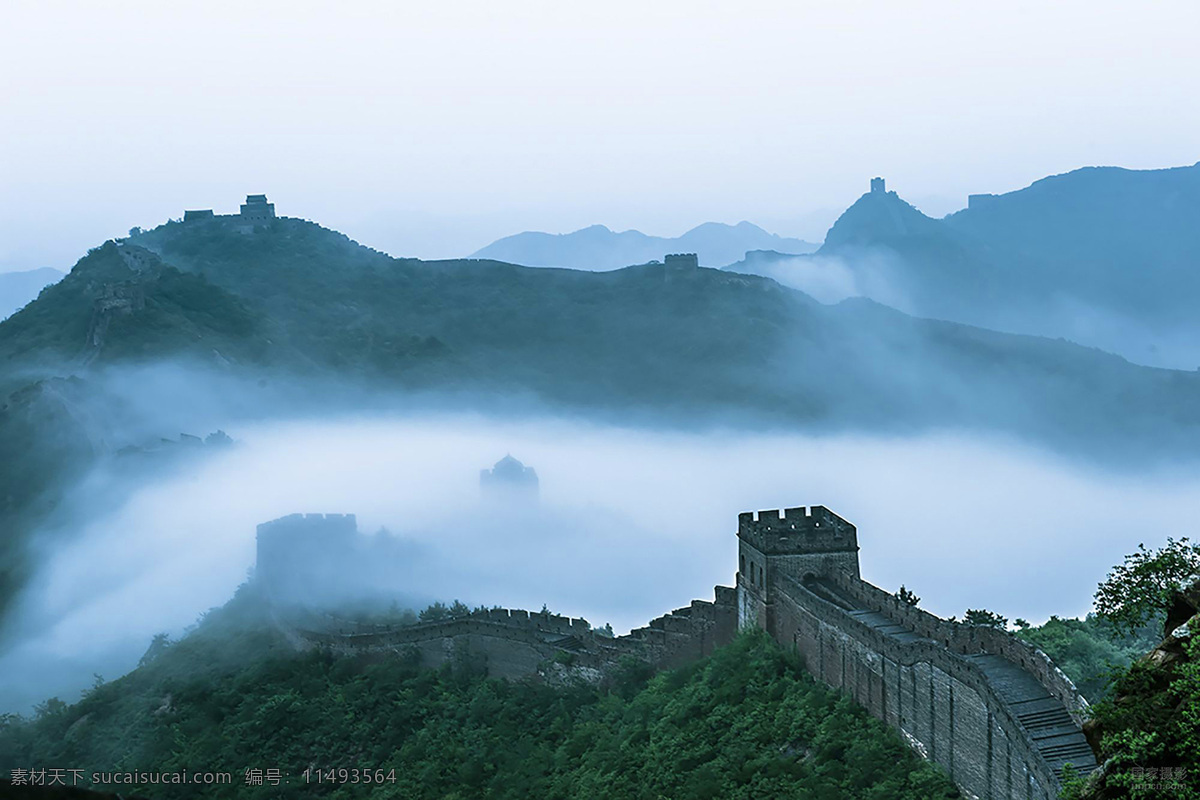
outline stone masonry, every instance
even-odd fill
[[[874,716],[895,727],[919,753],[943,766],[967,797],[1021,800],[1050,800],[1058,795],[1063,767],[1069,762],[1084,774],[1097,766],[1081,730],[1086,703],[1070,680],[1040,651],[1000,629],[949,622],[917,608],[859,578],[856,527],[822,506],[740,514],[737,590],[740,628],[761,627],[781,644],[799,651],[813,676],[848,693]]]
[[[847,693],[877,718],[896,728],[916,751],[944,767],[966,796],[988,800],[1050,800],[1057,796],[1066,763],[1086,774],[1097,766],[1081,730],[1088,706],[1073,684],[1042,652],[1003,630],[942,620],[860,579],[856,526],[821,506],[739,514],[737,588],[715,587],[713,602],[697,600],[621,637],[600,636],[585,620],[520,610],[492,609],[441,621],[394,627],[365,626],[325,615],[322,624],[300,623],[277,614],[279,625],[299,647],[327,647],[336,651],[404,654],[429,667],[469,657],[493,676],[505,678],[572,676],[594,681],[628,657],[664,669],[702,658],[734,638],[738,629],[763,628],[780,644],[799,653],[814,677]],[[290,537],[309,550],[325,537],[335,549],[356,531],[353,515],[295,515],[260,526],[257,575],[269,597],[269,586],[296,588],[281,559]]]

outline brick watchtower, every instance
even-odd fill
[[[841,572],[860,577],[856,527],[822,506],[785,509],[741,513],[738,526],[739,552],[737,580],[739,627],[768,627],[768,609],[772,603],[773,582],[782,574],[799,581]]]

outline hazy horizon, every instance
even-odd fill
[[[560,234],[595,224],[671,237],[705,221],[750,221],[774,233],[819,242],[828,224],[880,174],[907,200],[936,217],[962,206],[968,193],[1012,191],[1048,175],[1092,165],[1157,168],[1195,164],[1200,58],[1192,43],[1200,8],[1179,2],[1139,9],[1116,3],[1010,4],[989,13],[948,3],[862,8],[619,4],[596,8],[530,3],[502,8],[479,2],[432,8],[366,4],[148,6],[17,2],[0,10],[0,103],[6,123],[0,131],[0,271],[69,267],[91,247],[134,226],[151,227],[194,207],[233,211],[246,193],[266,192],[282,214],[312,219],[395,256],[463,257],[500,237],[531,229]]]

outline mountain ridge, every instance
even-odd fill
[[[637,230],[614,231],[603,225],[596,224],[565,234],[528,231],[501,238],[472,254],[472,258],[488,258],[531,266],[608,270],[644,263],[672,252],[696,252],[703,266],[720,266],[739,259],[748,250],[769,248],[786,252],[803,253],[815,251],[818,245],[774,234],[743,220],[735,225],[712,222],[703,223],[676,237],[649,236]]]
[[[1181,424],[1189,434],[1199,417],[1187,407],[1199,381],[1194,374],[1147,369],[1110,354],[1060,342],[923,319],[867,303],[825,305],[769,279],[703,268],[675,275],[656,263],[607,272],[534,268],[483,260],[424,261],[391,258],[313,223],[281,217],[245,235],[220,223],[172,223],[99,248],[35,303],[0,325],[0,363],[25,369],[42,362],[70,369],[183,356],[252,374],[262,368],[296,374],[320,372],[402,389],[515,391],[583,409],[637,408],[657,414],[726,414],[799,426],[908,430],[966,424],[1081,444],[1103,429],[1105,446],[1136,443],[1134,420],[1156,411],[1162,435]],[[95,354],[95,327],[106,312],[111,318]],[[1076,410],[1087,396],[1088,413]],[[1011,397],[1012,409],[996,402]]]
[[[7,318],[33,300],[43,288],[58,281],[66,274],[59,270],[47,267],[37,269],[8,272],[0,272],[0,320]]]
[[[1200,326],[1193,312],[1200,295],[1200,164],[1156,170],[1090,167],[1044,178],[1020,190],[999,195],[971,195],[969,207],[940,219],[928,217],[891,192],[866,192],[837,219],[816,255],[774,258],[761,253],[730,266],[735,271],[768,274],[802,290],[823,265],[834,264],[847,294],[863,294],[893,304],[914,315],[951,320],[997,330],[1065,338],[1113,351],[1142,364],[1190,369],[1200,362]]]

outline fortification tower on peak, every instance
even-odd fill
[[[250,232],[255,224],[268,221],[276,218],[275,205],[269,202],[265,194],[246,195],[246,202],[240,205],[240,210],[238,214],[224,214],[218,215],[211,209],[189,209],[184,212],[183,223],[200,223],[215,220],[232,224],[236,227],[244,229],[244,232]]]
[[[676,281],[682,281],[693,277],[699,274],[698,254],[692,253],[685,254],[666,254],[663,259],[664,269],[664,282],[669,283]]]
[[[664,256],[664,265],[669,270],[682,271],[686,271],[698,269],[698,254],[692,253],[686,254],[668,254]]]
[[[247,195],[246,202],[240,206],[240,215],[243,219],[250,220],[267,220],[276,217],[274,204],[268,202],[265,194],[256,194],[254,195]]]
[[[987,193],[981,194],[972,194],[968,195],[968,210],[974,210],[990,207],[1000,196],[995,194]]]
[[[795,649],[815,678],[844,692],[879,719],[897,728],[921,755],[943,766],[965,796],[987,800],[1054,800],[1070,763],[1083,776],[1098,766],[1082,729],[1087,705],[1072,682],[1039,650],[1002,629],[943,620],[860,578],[856,527],[822,506],[739,514],[739,557],[736,595],[738,627],[763,629],[781,645]]]
[[[491,470],[486,469],[480,470],[480,481],[481,493],[486,501],[516,502],[522,504],[537,503],[539,491],[539,479],[534,468],[526,466],[509,453],[504,458],[497,462]]]
[[[301,514],[297,513],[257,525],[255,579],[266,595],[282,602],[295,602],[304,599],[325,569],[350,553],[357,538],[357,522],[354,514]]]
[[[886,191],[885,179],[881,177],[873,177],[870,182],[870,193],[885,193]]]
[[[739,554],[737,584],[739,595],[739,621],[742,627],[757,627],[764,624],[773,584],[781,575],[799,581],[845,573],[860,578],[857,533],[855,526],[823,506],[813,506],[741,513],[738,522]]]

